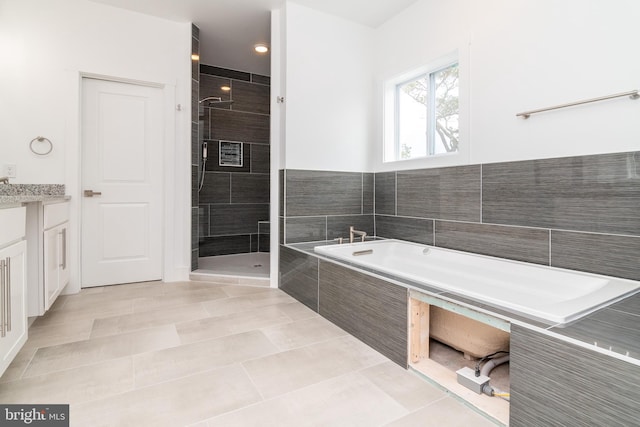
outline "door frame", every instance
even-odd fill
[[[84,289],[84,285],[88,288],[104,286],[104,284],[95,284],[96,281],[109,284],[130,283],[147,280],[161,280],[164,276],[164,252],[165,240],[164,236],[165,224],[165,183],[164,179],[166,175],[164,170],[165,162],[164,144],[165,138],[163,126],[164,121],[164,99],[161,86],[153,84],[140,83],[102,78],[98,78],[83,76],[81,83],[83,92],[88,87],[105,88],[110,94],[112,90],[127,97],[133,93],[149,94],[154,97],[154,111],[158,112],[157,121],[151,122],[145,122],[145,131],[147,123],[151,124],[154,137],[161,137],[162,143],[159,148],[153,138],[146,141],[152,141],[153,145],[146,145],[145,157],[148,162],[153,158],[153,163],[149,163],[155,172],[150,176],[144,178],[148,182],[153,205],[149,206],[155,218],[148,223],[156,226],[149,229],[150,233],[161,246],[158,252],[157,247],[151,251],[156,253],[149,259],[155,261],[138,261],[143,268],[151,267],[153,272],[152,277],[147,274],[140,274],[140,270],[136,268],[131,269],[129,274],[125,274],[121,277],[127,277],[124,282],[118,281],[106,273],[108,278],[97,279],[96,272],[102,268],[95,265],[95,270],[86,263],[81,252],[80,265],[80,287]],[[80,184],[83,189],[96,187],[92,182],[84,182],[88,170],[83,163],[85,150],[91,146],[81,138],[84,134],[85,118],[85,112],[96,107],[86,107],[85,102],[91,104],[98,99],[91,97],[87,98],[81,97],[80,110],[81,114],[80,121],[80,152],[81,156],[80,169]],[[98,226],[94,222],[93,216],[86,216],[87,212],[93,214],[92,210],[86,210],[92,204],[83,196],[80,200],[80,245],[81,249],[84,244],[93,245],[92,249],[96,250],[92,237],[97,237],[91,234],[86,237],[84,227],[92,224]],[[94,277],[91,284],[85,284],[85,273],[89,276]],[[96,93],[100,96],[101,91],[99,88]],[[159,179],[163,180],[159,182],[155,182]],[[139,280],[133,280],[134,276]],[[147,96],[145,95],[133,95],[137,96]],[[117,203],[118,199],[112,201]],[[88,268],[87,272],[82,270]],[[94,93],[90,89],[89,93]],[[130,268],[122,266],[126,269]]]
[[[70,195],[70,226],[72,230],[69,237],[70,247],[71,279],[62,294],[74,294],[81,290],[81,244],[82,164],[82,147],[81,134],[83,106],[82,101],[82,81],[86,78],[149,86],[163,90],[163,112],[164,130],[161,144],[163,160],[164,178],[162,183],[163,203],[163,219],[162,242],[163,246],[162,267],[162,281],[188,280],[190,263],[187,259],[190,254],[190,192],[185,190],[190,184],[190,170],[184,165],[189,163],[190,153],[190,145],[186,143],[190,132],[191,115],[190,103],[185,103],[185,108],[176,105],[176,84],[170,84],[75,70],[69,70],[66,77],[69,110],[67,115],[70,119],[67,125],[69,140],[65,147],[65,159],[68,166],[65,171],[66,194]],[[190,90],[185,88],[189,93],[182,96],[190,96]],[[175,227],[180,223],[180,228]]]

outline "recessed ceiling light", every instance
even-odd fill
[[[198,61],[200,59],[199,55],[194,53],[194,54],[191,55],[191,59],[194,61]]]
[[[264,54],[262,53],[267,53],[269,49],[268,48],[266,45],[262,44],[258,44],[254,46],[254,50],[258,53]]]

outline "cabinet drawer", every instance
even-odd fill
[[[61,203],[50,204],[44,205],[44,217],[43,226],[45,230],[69,220],[69,202],[65,202]]]
[[[23,238],[25,236],[26,224],[26,207],[18,207],[16,208],[0,209],[0,247],[4,246],[9,243]]]

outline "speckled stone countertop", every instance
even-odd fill
[[[4,205],[11,205],[29,202],[34,202],[61,199],[68,199],[69,197],[65,195],[65,184],[0,184],[0,206],[8,207]]]

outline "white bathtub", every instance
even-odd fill
[[[445,292],[450,292],[461,295],[553,324],[563,324],[577,319],[593,311],[634,292],[640,287],[640,282],[561,269],[422,245],[398,240],[380,240],[368,242],[350,244],[318,246],[314,248],[315,252],[440,289]],[[370,249],[371,253],[357,254]]]

